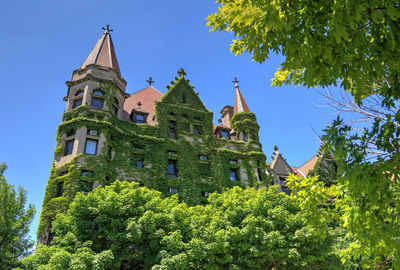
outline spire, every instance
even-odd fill
[[[235,76],[233,82],[235,86],[235,99],[234,114],[242,112],[250,112],[250,111],[241,93],[239,88],[238,83],[239,82]]]
[[[116,55],[111,37],[110,33],[114,29],[110,29],[108,24],[106,27],[103,27],[104,32],[97,42],[92,50],[80,68],[82,69],[91,64],[96,64],[101,66],[113,68],[120,73],[120,71]]]

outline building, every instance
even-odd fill
[[[127,84],[120,71],[108,25],[102,35],[79,69],[74,71],[71,80],[67,82],[66,108],[57,131],[57,146],[43,204],[38,231],[39,243],[47,244],[51,239],[51,223],[57,214],[68,209],[69,204],[77,192],[87,193],[100,185],[106,185],[117,179],[138,182],[142,185],[161,191],[166,196],[177,193],[181,199],[191,205],[204,203],[211,192],[220,191],[236,185],[246,187],[267,185],[269,178],[266,171],[266,158],[259,140],[259,128],[255,114],[250,111],[239,88],[237,79],[234,80],[235,101],[234,106],[226,105],[221,111],[221,119],[217,125],[212,123],[213,113],[206,108],[189,82],[183,69],[179,70],[165,94],[154,88],[151,76],[146,87],[130,95],[125,90]],[[281,161],[277,160],[273,167],[278,168]]]

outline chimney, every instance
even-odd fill
[[[230,124],[231,118],[232,118],[234,113],[234,109],[233,106],[227,105],[225,106],[224,106],[220,113],[221,113],[221,117],[223,121],[223,125],[228,127],[231,128],[231,122]]]

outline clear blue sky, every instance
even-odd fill
[[[270,163],[274,144],[279,146],[280,151],[291,165],[299,166],[317,152],[319,145],[311,126],[319,133],[335,116],[335,112],[314,106],[321,103],[321,98],[314,90],[300,87],[287,87],[275,88],[269,84],[283,57],[274,55],[264,64],[252,63],[249,55],[235,56],[229,52],[233,34],[222,32],[210,33],[205,24],[207,15],[218,10],[214,1],[162,0],[132,1],[68,1],[40,0],[4,1],[0,10],[1,34],[0,38],[1,80],[0,114],[1,118],[0,162],[6,162],[9,168],[5,174],[8,181],[17,186],[24,186],[28,193],[28,202],[36,205],[37,213],[31,228],[31,235],[35,236],[42,203],[56,144],[56,131],[66,104],[62,100],[67,91],[66,81],[71,79],[72,71],[80,67],[102,32],[101,27],[108,23],[114,30],[112,36],[122,74],[128,83],[127,92],[132,93],[145,87],[148,76],[152,76],[155,81],[154,87],[163,92],[181,66],[185,69],[190,80],[206,106],[214,112],[215,123],[223,106],[234,104],[234,89],[232,78],[238,76],[240,88],[251,111],[257,115],[263,149]]]

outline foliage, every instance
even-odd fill
[[[212,31],[232,31],[236,38],[233,42],[231,49],[236,55],[245,51],[252,53],[253,61],[264,62],[271,52],[280,53],[286,57],[274,78],[274,85],[281,85],[287,83],[302,84],[309,87],[336,85],[339,79],[344,89],[352,91],[358,101],[374,92],[386,97],[400,98],[400,66],[398,61],[400,37],[399,25],[400,13],[399,2],[394,0],[348,1],[344,0],[332,1],[321,1],[287,0],[271,1],[257,0],[253,1],[231,0],[216,0],[220,5],[218,11],[208,17],[208,23]]]
[[[112,184],[103,188],[97,188],[86,196],[79,192],[71,204],[67,214],[58,216],[54,224],[55,237],[51,246],[42,246],[32,255],[24,260],[25,269],[101,269],[93,266],[101,257],[108,269],[284,269],[307,268],[326,269],[333,266],[326,263],[331,263],[333,234],[329,230],[323,235],[305,223],[308,217],[300,209],[296,199],[277,192],[276,187],[256,189],[252,188],[246,189],[235,187],[220,194],[215,193],[210,196],[208,205],[191,207],[179,202],[177,195],[163,199],[160,192],[151,190],[134,183],[116,181]]]
[[[337,164],[334,157],[334,153],[333,152],[328,150],[320,149],[320,151],[318,159],[313,170],[310,170],[309,173],[310,176],[314,175],[318,175],[319,176],[319,180],[323,182],[325,185],[330,186],[336,183],[337,177]]]
[[[213,115],[204,105],[185,77],[175,77],[164,96],[155,105],[157,125],[144,124],[127,121],[119,118],[106,108],[102,110],[94,109],[85,104],[65,113],[57,131],[57,148],[54,156],[56,161],[62,158],[67,133],[87,134],[87,130],[96,130],[100,137],[104,136],[105,142],[97,156],[81,153],[60,166],[53,165],[46,190],[38,231],[40,242],[57,214],[67,210],[70,202],[78,191],[88,191],[97,184],[103,186],[111,183],[116,179],[138,182],[142,185],[162,192],[164,196],[171,196],[170,187],[179,190],[179,198],[190,205],[203,204],[207,199],[204,194],[216,191],[220,192],[236,185],[243,187],[265,185],[267,181],[264,164],[266,159],[258,139],[258,127],[254,113],[246,113],[242,115],[248,118],[238,117],[238,126],[250,134],[248,143],[214,137],[212,122]],[[105,94],[104,98],[107,104],[113,101],[117,87],[112,83],[102,83],[101,88]],[[167,172],[168,161],[176,162],[178,173],[177,177],[168,177]],[[170,138],[170,121],[175,121],[176,139]],[[231,181],[229,176],[231,168],[237,170],[239,181]],[[143,160],[144,167],[133,167],[133,159]],[[194,134],[194,126],[199,126],[200,134]],[[206,160],[200,160],[199,155],[206,156]],[[236,164],[231,164],[229,160],[236,160]],[[60,186],[62,186],[63,193],[59,194]],[[90,171],[90,174],[83,175],[85,171]],[[71,136],[68,140],[75,138]]]
[[[20,186],[17,192],[13,185],[8,184],[4,176],[4,172],[7,168],[6,164],[2,163],[0,165],[0,269],[10,269],[19,265],[19,259],[29,254],[30,250],[33,246],[33,242],[28,238],[29,226],[34,216],[35,212],[34,206],[30,204],[27,208],[25,208],[26,200],[26,191]]]

